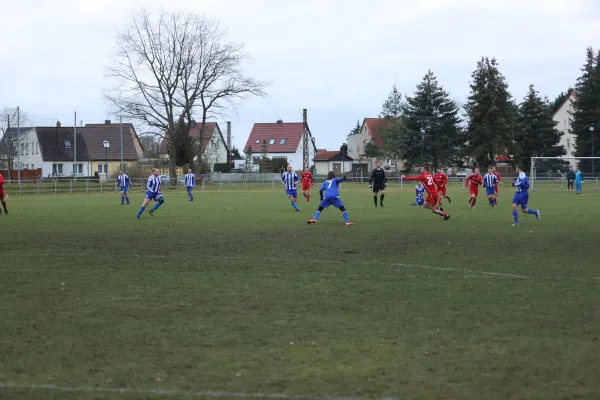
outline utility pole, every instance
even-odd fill
[[[76,158],[77,150],[77,123],[76,125],[77,114],[75,110],[74,115],[74,157],[73,168],[74,180],[76,183],[77,177],[77,156]]]
[[[231,139],[232,141],[231,134],[231,123],[229,120],[227,123],[227,158],[228,166],[231,170],[232,166],[232,156]]]
[[[20,108],[18,105],[17,110],[17,141],[16,139],[17,154],[18,162],[17,160],[18,174],[18,182],[20,183],[21,179],[20,164],[20,148],[19,144],[20,140]]]
[[[122,115],[120,115],[120,169],[122,169],[124,168],[123,161],[123,130]]]
[[[308,135],[307,114],[307,109],[303,109],[303,165],[302,170],[309,167],[309,139]]]

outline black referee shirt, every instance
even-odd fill
[[[373,168],[370,178],[370,182],[371,186],[374,182],[376,185],[380,185],[387,182],[385,171],[381,168],[375,168],[374,170]]]

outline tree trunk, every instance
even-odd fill
[[[175,141],[174,132],[171,130],[172,131],[167,133],[167,142],[169,149],[168,154],[169,152],[169,173],[170,177],[176,177],[176,148]]]

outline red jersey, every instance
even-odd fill
[[[403,178],[408,181],[421,181],[423,184],[427,192],[431,195],[436,195],[437,197],[437,189],[435,184],[434,177],[429,173],[423,173],[423,174],[416,176],[412,177],[406,176]]]
[[[497,178],[499,183],[502,183],[501,177],[500,177],[499,173],[495,172],[493,172],[493,175],[497,177],[495,178]]]
[[[465,182],[465,186],[468,186],[472,190],[478,190],[478,187],[483,184],[483,180],[482,176],[474,173],[475,174],[472,174],[468,177],[467,178]],[[469,182],[470,182],[470,186],[469,186]]]
[[[1,173],[0,176],[0,185],[1,187],[4,183],[4,179]]]
[[[303,172],[302,175],[300,182],[305,186],[311,186],[311,188],[314,184],[313,177],[311,172]]]
[[[436,184],[438,190],[441,190],[445,188],[448,181],[448,179],[446,175],[442,173],[438,173],[433,176],[434,183]]]

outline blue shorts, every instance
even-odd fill
[[[417,201],[416,199],[416,204],[420,206],[422,206],[424,203],[424,199],[418,199]]]
[[[287,197],[292,197],[297,198],[297,189],[285,189]]]
[[[320,206],[326,208],[332,205],[337,208],[343,207],[344,205],[340,198],[338,197],[331,197],[329,198],[325,198],[320,202]]]
[[[162,197],[162,194],[159,192],[153,193],[155,192],[148,191],[147,190],[145,198],[152,200],[156,200],[158,197]]]
[[[126,186],[122,186],[121,188],[121,192],[127,193],[126,192],[128,191],[128,187]]]
[[[514,204],[518,206],[520,205],[522,209],[527,209],[529,196],[528,192],[516,192],[513,198],[512,204]]]
[[[188,186],[186,187],[188,192],[189,192],[193,190],[193,186]]]
[[[486,196],[495,195],[496,193],[496,191],[494,187],[486,187]]]

